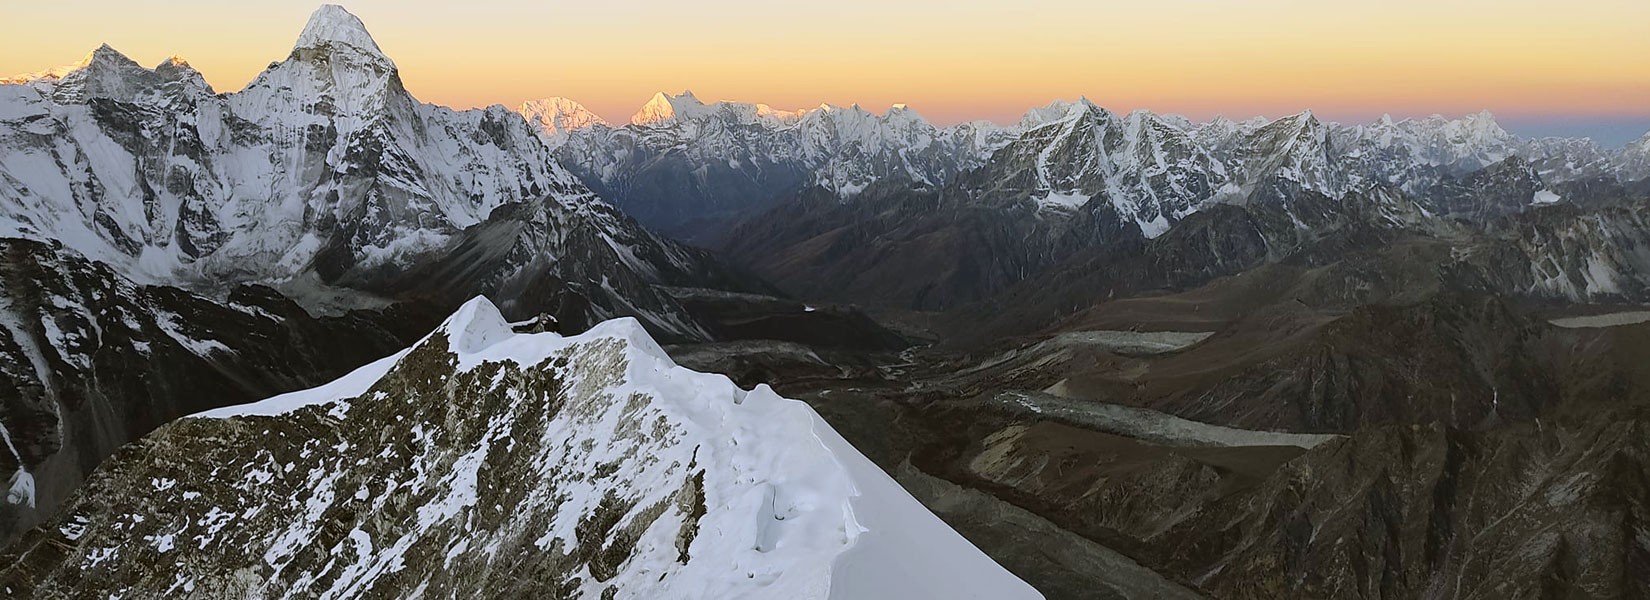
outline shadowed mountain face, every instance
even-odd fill
[[[382,309],[352,311],[336,316],[314,317],[268,286],[238,286],[222,298],[210,298],[172,287],[135,284],[106,266],[33,241],[0,240],[0,305],[4,306],[0,343],[8,383],[0,393],[0,427],[6,432],[12,451],[0,455],[6,473],[26,473],[34,483],[26,501],[0,505],[0,531],[6,542],[53,512],[105,458],[121,446],[178,417],[220,406],[242,403],[329,380],[408,344],[441,317],[426,307],[409,303]]]

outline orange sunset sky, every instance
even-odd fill
[[[1150,109],[1198,118],[1276,116],[1309,108],[1329,119],[1347,121],[1493,110],[1510,130],[1528,135],[1591,135],[1605,143],[1622,143],[1650,129],[1650,0],[1385,0],[1165,0],[867,1],[793,2],[621,0],[531,1],[360,0],[342,3],[365,21],[382,48],[397,62],[409,90],[424,100],[463,108],[559,95],[578,100],[608,120],[622,122],[656,91],[693,90],[701,99],[763,102],[782,108],[858,103],[875,111],[903,101],[940,124],[982,118],[1009,123],[1034,104],[1083,95],[1113,110]],[[238,90],[269,62],[284,58],[316,2],[227,2],[195,0],[61,0],[50,2],[0,1],[0,76],[74,62],[104,41],[148,66],[176,53],[188,58],[220,92]]]

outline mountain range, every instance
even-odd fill
[[[291,51],[238,92],[217,92],[179,56],[147,69],[105,45],[71,66],[0,80],[0,381],[0,588],[7,596],[733,598],[1474,598],[1637,597],[1650,594],[1650,437],[1650,134],[1621,149],[1573,138],[1520,139],[1485,114],[1341,125],[1307,113],[1241,122],[1110,111],[1082,98],[1030,109],[1018,123],[936,126],[903,104],[877,114],[857,106],[793,110],[659,93],[622,125],[561,97],[464,111],[418,102],[359,18],[330,4],[314,12]]]
[[[976,169],[987,169],[997,182],[1025,168],[1024,200],[1054,211],[1074,209],[1102,196],[1121,214],[1134,216],[1143,233],[1154,235],[1202,203],[1241,201],[1268,179],[1280,176],[1332,197],[1382,184],[1420,195],[1447,177],[1465,175],[1516,156],[1547,185],[1602,177],[1634,182],[1647,176],[1643,166],[1650,136],[1621,149],[1605,149],[1585,138],[1520,139],[1504,131],[1487,112],[1452,120],[1437,116],[1352,126],[1322,122],[1309,112],[1273,120],[1193,122],[1182,117],[1140,111],[1120,116],[1083,99],[1031,109],[1017,124],[1002,126],[983,121],[938,128],[902,104],[878,116],[857,106],[783,111],[764,105],[722,101],[708,105],[686,91],[676,96],[658,93],[623,126],[613,126],[572,100],[557,98],[529,102],[516,109],[536,125],[563,164],[646,225],[682,239],[714,245],[728,229],[815,186],[846,200],[879,182],[938,188]]]

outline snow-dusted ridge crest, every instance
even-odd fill
[[[929,598],[1029,599],[1041,596],[965,541],[832,430],[810,407],[761,387],[746,392],[721,375],[694,372],[674,364],[633,318],[608,321],[578,336],[515,333],[492,303],[476,297],[415,346],[321,387],[179,420],[148,437],[94,474],[84,498],[18,544],[23,569],[0,567],[0,586],[37,594],[99,595],[116,589],[145,598],[188,592],[209,597],[525,597],[890,599]]]

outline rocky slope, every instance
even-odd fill
[[[1209,596],[1218,598],[1297,597],[1407,598],[1426,596],[1461,598],[1639,597],[1649,590],[1641,572],[1647,556],[1641,542],[1647,490],[1642,408],[1578,413],[1487,430],[1467,431],[1430,424],[1373,428],[1306,448],[1143,438],[1070,425],[1057,416],[1025,412],[1005,419],[955,407],[937,417],[952,423],[973,423],[974,430],[949,434],[951,441],[919,453],[916,463],[964,484],[984,488]]]
[[[221,298],[209,298],[175,288],[134,283],[109,267],[39,243],[9,239],[0,240],[0,366],[0,429],[8,443],[0,452],[0,468],[14,493],[0,507],[0,544],[6,543],[56,510],[100,463],[121,446],[182,415],[320,383],[412,342],[441,316],[411,303],[388,309],[354,311],[331,317],[315,317],[269,287],[238,286]]]
[[[801,403],[780,398],[765,386],[745,392],[725,378],[677,368],[633,319],[608,322],[582,335],[514,334],[495,306],[478,297],[416,345],[324,386],[175,422],[123,451],[100,471],[57,518],[8,549],[0,584],[9,594],[78,595],[110,594],[293,597],[465,597],[744,598],[1041,598],[1039,594],[1003,570],[933,516]]]

